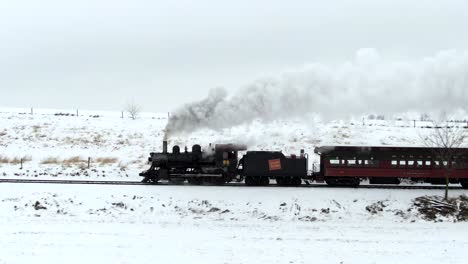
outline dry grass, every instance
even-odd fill
[[[28,162],[32,160],[32,157],[28,155],[27,156],[19,157],[15,157],[12,159],[10,161],[11,164],[20,164],[22,160],[23,163]]]
[[[22,159],[23,163],[33,160],[31,156],[27,156],[19,157],[10,158],[6,156],[1,156],[0,154],[0,164],[9,164],[7,163],[14,164],[20,164]]]
[[[96,162],[102,164],[100,165],[109,164],[115,163],[119,160],[117,158],[113,157],[102,157],[95,159]]]
[[[62,161],[64,162],[62,163],[67,164],[72,164],[86,162],[88,161],[79,156],[74,156],[72,157],[71,157]]]
[[[8,159],[10,158],[0,155],[0,162],[1,164],[5,164],[9,163],[10,160]]]
[[[49,157],[41,161],[41,164],[59,164],[60,162],[60,160],[56,157]]]

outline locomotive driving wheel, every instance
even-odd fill
[[[188,181],[190,184],[195,185],[201,185],[203,181],[204,180],[200,177],[192,177],[194,178],[189,178]]]

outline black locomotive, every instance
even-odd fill
[[[215,184],[223,184],[231,181],[238,176],[237,170],[238,158],[238,151],[246,150],[245,145],[225,144],[217,144],[213,147],[210,145],[208,150],[202,151],[201,145],[193,145],[191,152],[188,151],[186,147],[182,153],[178,145],[173,146],[172,153],[167,152],[167,141],[163,141],[163,152],[151,152],[149,160],[152,166],[146,171],[139,174],[144,177],[143,182],[150,182],[154,183],[160,180],[167,180],[173,183],[179,183],[188,180],[189,183],[196,184],[208,183]]]
[[[187,180],[190,184],[213,184],[220,185],[234,180],[241,181],[245,179],[246,185],[258,186],[259,185],[268,185],[271,179],[275,179],[279,185],[300,185],[303,179],[307,179],[307,155],[302,150],[300,156],[293,155],[288,157],[282,153],[277,151],[249,151],[244,155],[242,159],[238,160],[238,152],[247,150],[246,146],[235,144],[216,144],[203,151],[200,145],[193,145],[191,152],[188,151],[186,147],[182,153],[179,146],[173,146],[172,154],[167,151],[167,141],[163,141],[163,152],[151,152],[149,160],[152,166],[147,170],[139,174],[144,177],[143,182],[155,183],[161,180],[167,180],[173,183],[181,183]]]

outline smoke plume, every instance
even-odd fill
[[[175,134],[191,132],[202,128],[221,129],[250,122],[256,119],[267,120],[305,116],[310,113],[316,113],[325,118],[337,118],[368,113],[400,113],[410,111],[424,112],[449,111],[462,108],[466,110],[468,91],[468,52],[452,51],[442,51],[433,56],[411,61],[384,61],[374,49],[363,49],[358,51],[354,59],[337,65],[313,63],[298,70],[285,72],[277,77],[258,80],[230,95],[222,88],[212,89],[205,99],[185,105],[173,113],[166,128],[167,136]]]

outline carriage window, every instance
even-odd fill
[[[356,165],[356,160],[347,160],[348,163],[346,164],[351,165]]]
[[[438,167],[440,166],[440,162],[438,161],[433,161],[435,166]]]
[[[400,166],[406,166],[406,160],[400,160],[399,163]]]
[[[339,165],[340,164],[340,160],[334,159],[332,160],[330,160],[330,164],[333,165]]]
[[[396,160],[392,160],[391,163],[393,166],[397,166],[398,165],[398,161]]]
[[[413,166],[414,165],[414,161],[412,160],[408,160],[407,163],[408,166]]]
[[[418,167],[422,167],[423,165],[423,161],[421,160],[417,160],[416,164]]]
[[[425,165],[427,166],[431,166],[431,161],[425,161]]]
[[[442,163],[444,167],[447,167],[448,162],[447,161],[443,161]]]

